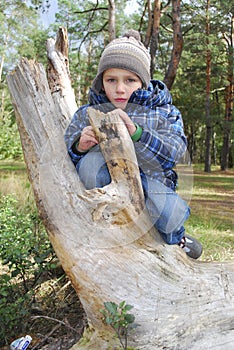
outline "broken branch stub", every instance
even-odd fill
[[[117,199],[119,203],[117,206],[118,210],[112,213],[113,217],[113,223],[117,224],[133,222],[141,215],[145,207],[143,190],[142,188],[139,170],[133,143],[131,139],[124,123],[116,112],[110,112],[106,114],[102,112],[90,107],[88,111],[90,122],[99,141],[99,145],[111,176],[111,184],[104,188],[110,193],[118,193]],[[116,198],[113,198],[113,200],[116,206]],[[116,192],[112,190],[116,188]],[[100,214],[99,212],[98,218],[100,218]]]

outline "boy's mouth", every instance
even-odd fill
[[[127,100],[128,99],[121,98],[117,98],[116,97],[115,102],[126,102]]]

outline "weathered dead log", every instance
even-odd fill
[[[121,173],[121,160],[118,167],[119,171],[109,168],[112,175],[112,183],[104,188],[86,191],[80,182],[74,167],[69,159],[63,139],[65,125],[74,111],[66,106],[66,89],[69,85],[67,80],[62,86],[51,93],[43,66],[35,62],[22,59],[20,63],[7,79],[15,111],[29,176],[35,195],[37,205],[52,244],[84,307],[89,323],[89,328],[81,342],[71,349],[76,350],[94,350],[117,349],[118,343],[110,329],[103,325],[100,311],[105,301],[113,301],[117,303],[124,300],[134,306],[133,312],[139,325],[130,336],[130,343],[136,349],[145,349],[196,350],[200,349],[227,350],[233,349],[234,330],[234,305],[233,301],[234,279],[234,263],[204,263],[190,260],[178,247],[164,244],[152,227],[142,205],[142,193],[138,175],[135,171],[135,157],[131,149],[121,146],[121,142],[131,144],[128,134],[122,135],[122,123],[115,123],[115,137],[105,139],[105,133],[98,136],[103,137],[102,150],[106,157],[111,147],[121,154],[127,167],[132,183],[128,189],[126,173]],[[50,59],[54,67],[64,62],[56,51]],[[139,210],[135,216],[133,202]],[[92,120],[98,130],[97,120]],[[114,157],[119,161],[119,153]],[[69,74],[65,75],[65,79],[69,79]],[[73,101],[74,110],[77,104]],[[100,116],[104,121],[106,116]],[[131,220],[125,219],[130,215]],[[54,104],[59,104],[60,109]],[[109,162],[110,168],[112,155]]]

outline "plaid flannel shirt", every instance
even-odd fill
[[[139,89],[133,93],[129,100],[125,111],[133,121],[142,127],[143,131],[140,140],[134,143],[134,145],[140,171],[151,178],[155,178],[162,182],[169,187],[175,189],[177,176],[173,168],[185,154],[187,147],[187,142],[184,133],[182,116],[178,109],[172,103],[172,98],[170,93],[166,86],[163,82],[156,80],[152,80],[149,85],[147,90],[143,89]],[[75,166],[86,153],[79,154],[78,152],[74,152],[74,144],[79,138],[84,127],[90,124],[88,119],[87,108],[91,106],[105,112],[116,109],[103,93],[98,95],[90,88],[89,100],[89,104],[83,106],[78,109],[74,115],[65,133],[65,142],[67,146],[69,154]]]

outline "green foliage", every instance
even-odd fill
[[[48,268],[54,259],[53,250],[49,242],[44,229],[38,217],[36,210],[27,207],[22,210],[17,206],[17,201],[13,195],[3,196],[0,203],[1,207],[0,215],[1,229],[1,236],[0,257],[3,265],[8,265],[12,277],[17,277],[24,281],[24,288],[26,293],[29,289],[29,285],[27,284],[27,280],[30,280],[32,284],[31,276],[34,275],[34,283],[43,269]]]
[[[22,160],[23,156],[23,154],[19,135],[16,123],[9,118],[5,120],[0,121],[0,160],[7,159]]]
[[[122,346],[124,350],[127,350],[127,344],[128,332],[131,326],[133,329],[133,324],[135,320],[135,316],[132,314],[127,313],[134,307],[130,305],[129,305],[124,301],[123,301],[118,305],[114,302],[106,302],[104,303],[105,309],[101,309],[100,311],[103,315],[104,317],[104,321],[106,324],[111,326],[115,331]],[[124,341],[122,339],[123,337]]]
[[[30,315],[29,309],[29,304],[31,297],[30,293],[24,294],[21,289],[19,285],[12,283],[12,280],[9,274],[2,274],[0,277],[0,333],[0,345],[4,345],[3,341],[9,339],[15,335],[25,330],[27,324],[27,320]]]
[[[4,59],[6,65],[11,66],[18,57],[23,53],[19,51],[21,46],[27,43],[28,45],[28,50],[33,49],[34,45],[32,40],[30,40],[31,33],[37,28],[39,29],[37,22],[38,14],[31,7],[27,6],[26,2],[22,1],[15,1],[11,2],[7,1],[1,1],[0,6],[3,20],[0,23],[0,40],[2,44],[0,50],[0,55],[1,59]]]
[[[1,196],[0,207],[1,236],[0,253],[0,265],[1,269],[0,282],[0,322],[2,326],[0,328],[0,340],[12,335],[16,332],[22,332],[27,323],[30,308],[29,306],[33,299],[34,291],[38,284],[40,276],[44,270],[51,270],[54,266],[53,261],[55,257],[53,250],[49,242],[44,229],[39,219],[35,208],[27,207],[21,209],[16,199],[13,195]]]

